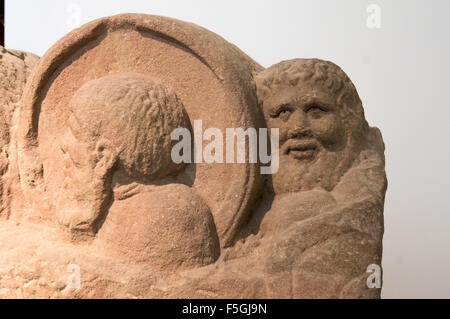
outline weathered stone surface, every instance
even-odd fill
[[[8,50],[0,46],[0,151],[0,173],[1,177],[0,186],[0,194],[1,202],[0,218],[8,215],[10,211],[10,193],[11,183],[13,179],[8,172],[10,169],[9,164],[11,155],[13,158],[15,151],[10,149],[11,136],[15,128],[12,127],[18,108],[26,82],[39,58],[33,54],[14,50]]]
[[[257,127],[263,125],[256,102],[256,98],[251,75],[262,68],[235,47],[213,33],[192,24],[161,17],[142,15],[120,15],[94,21],[72,32],[58,42],[43,56],[32,77],[28,89],[24,95],[24,105],[20,120],[19,152],[23,154],[19,159],[20,176],[28,204],[35,207],[33,214],[39,214],[39,218],[53,223],[55,213],[54,204],[64,178],[64,161],[60,138],[66,133],[70,101],[79,88],[88,82],[111,74],[124,73],[139,73],[159,82],[173,91],[182,102],[193,127],[193,120],[202,119],[204,129],[217,128],[224,132],[226,128],[239,127]],[[210,206],[223,246],[229,245],[238,226],[250,211],[261,181],[256,164],[234,165],[209,164],[202,162],[187,168],[185,176],[180,178],[200,193]],[[222,183],[225,178],[229,183]]]
[[[385,184],[384,145],[379,130],[368,126],[356,89],[345,73],[333,63],[316,59],[293,59],[264,69],[234,46],[213,33],[192,24],[163,17],[127,14],[96,20],[72,32],[56,43],[41,59],[30,77],[19,104],[28,69],[23,68],[21,84],[1,84],[16,98],[1,103],[11,112],[20,104],[20,112],[4,121],[5,144],[11,155],[5,159],[8,173],[4,175],[9,194],[0,221],[0,297],[97,298],[379,298],[381,289],[367,287],[368,265],[381,265]],[[272,175],[260,175],[259,163],[174,163],[171,152],[176,142],[170,135],[178,127],[195,134],[195,120],[202,120],[203,129],[216,128],[225,134],[226,128],[258,128],[279,129],[280,169]],[[81,286],[71,285],[79,269]]]

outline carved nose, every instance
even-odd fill
[[[309,126],[309,121],[304,111],[297,109],[291,116],[291,119],[294,125],[299,128],[305,128]]]
[[[289,132],[289,138],[300,138],[311,137],[312,133],[309,126],[309,121],[307,118],[305,113],[299,110],[296,110],[292,115],[290,119],[291,124],[290,122],[292,128]]]
[[[288,139],[297,139],[312,138],[313,136],[312,132],[310,129],[306,128],[299,128],[297,127],[290,130],[289,129],[288,135]]]

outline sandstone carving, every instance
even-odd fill
[[[14,156],[15,150],[13,152],[14,144],[10,150],[11,136],[13,134],[12,123],[16,123],[17,112],[21,97],[27,80],[38,59],[38,57],[30,53],[13,50],[7,50],[0,46],[0,152],[0,173],[1,177],[0,186],[0,190],[1,206],[0,217],[7,217],[10,212],[10,183],[14,181],[14,176],[7,176],[10,162],[9,158]]]
[[[0,104],[2,108],[1,137],[2,210],[0,214],[0,297],[91,298],[380,298],[380,286],[369,285],[368,266],[381,266],[384,196],[387,184],[384,169],[384,145],[379,130],[368,125],[358,93],[348,76],[334,63],[317,59],[296,59],[281,62],[265,69],[234,46],[215,34],[191,23],[150,15],[126,14],[93,21],[68,34],[47,51],[30,73],[37,58],[28,54],[3,50],[0,59],[2,74]],[[252,159],[252,129],[268,130],[270,137],[266,143],[272,153],[279,149],[279,164],[272,175],[259,170],[266,162]],[[219,150],[219,135],[212,134],[237,128],[246,134],[245,162],[239,162],[240,145],[226,139],[226,155]],[[178,130],[188,137],[188,145],[180,154],[189,161],[174,161],[174,150],[179,142],[172,134]],[[204,146],[217,158],[231,154],[232,161],[202,159]]]

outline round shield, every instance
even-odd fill
[[[125,14],[93,21],[69,33],[48,50],[38,63],[26,87],[21,108],[18,139],[18,163],[22,189],[34,207],[45,219],[52,220],[54,216],[54,203],[63,179],[63,156],[58,143],[58,138],[67,126],[70,113],[68,105],[75,92],[87,82],[109,75],[123,73],[139,73],[159,81],[174,91],[183,104],[194,128],[194,120],[202,120],[202,131],[214,127],[223,132],[224,142],[227,128],[260,128],[262,123],[253,83],[253,74],[263,69],[236,47],[215,34],[196,25],[164,17],[135,14]],[[195,174],[192,186],[208,204],[212,212],[222,246],[230,245],[237,230],[245,219],[257,197],[261,184],[258,163],[202,163],[195,163]]]

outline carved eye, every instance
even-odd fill
[[[273,111],[270,115],[273,118],[278,118],[281,116],[285,116],[291,113],[291,109],[290,109],[289,105],[281,105]]]
[[[328,112],[328,110],[321,106],[316,104],[311,104],[305,108],[305,112],[311,116],[315,118],[318,118],[322,116],[323,114]]]

